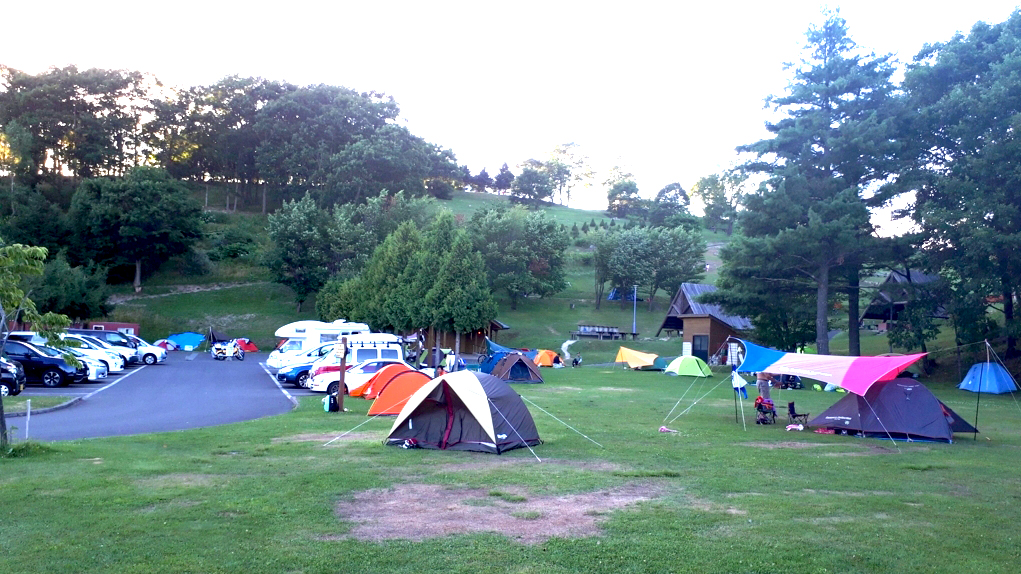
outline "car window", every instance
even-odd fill
[[[380,356],[383,358],[392,359],[400,359],[399,351],[396,349],[382,349],[380,352]]]
[[[356,362],[360,362],[368,360],[377,358],[378,354],[376,348],[372,348],[362,349],[360,348],[356,350]]]
[[[8,340],[5,347],[5,351],[12,354],[19,354],[21,355],[32,354],[29,349],[25,346],[19,343],[9,340]]]
[[[290,339],[278,348],[282,352],[297,351],[301,350],[302,346],[302,340]]]
[[[49,347],[41,346],[43,347],[38,347],[39,351],[43,354],[47,355],[51,357],[61,357],[61,353],[55,349]]]

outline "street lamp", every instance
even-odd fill
[[[634,285],[633,298],[633,322],[632,333],[633,339],[637,331],[636,326],[636,319],[637,297],[637,285]]]

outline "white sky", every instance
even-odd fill
[[[58,0],[44,3],[17,2],[5,7],[0,63],[32,73],[63,65],[135,70],[152,73],[164,83],[180,86],[210,84],[227,75],[258,76],[302,85],[324,83],[393,95],[411,132],[456,153],[459,163],[494,174],[505,161],[517,174],[516,164],[530,157],[544,160],[555,145],[575,141],[599,171],[619,163],[634,174],[643,196],[650,197],[667,184],[678,180],[687,190],[699,177],[724,169],[738,159],[734,147],[764,138],[765,96],[782,93],[789,77],[782,63],[798,60],[808,25],[821,22],[823,4],[816,0],[616,3],[569,1],[312,2],[305,0],[269,3],[184,0],[162,3],[117,0],[75,1]],[[958,31],[966,33],[976,21],[1001,22],[1015,9],[1015,0],[990,0],[939,3],[909,0],[854,0],[839,7],[857,44],[878,53],[892,52],[906,62],[926,43],[945,41]],[[605,207],[605,190],[596,187],[578,207]]]

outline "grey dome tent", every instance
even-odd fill
[[[510,382],[537,383],[543,383],[544,381],[539,372],[537,365],[531,360],[521,353],[509,353],[499,360],[492,370],[491,374],[503,380]]]
[[[421,448],[478,451],[498,454],[512,449],[532,446],[542,443],[531,415],[521,398],[506,382],[494,376],[466,370],[444,374],[428,382],[411,396],[397,417],[386,441],[390,445],[414,445]]]
[[[952,442],[954,432],[974,433],[978,431],[939,400],[923,385],[913,379],[900,378],[885,382],[878,382],[869,387],[864,397],[849,393],[828,409],[810,421],[808,426],[828,428],[837,432],[877,438],[892,438],[896,440],[926,440]]]

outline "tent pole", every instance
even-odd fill
[[[990,345],[987,338],[985,339],[986,351],[987,356],[986,365],[984,368],[982,375],[979,379],[977,392],[975,422],[974,426],[975,430],[972,440],[977,441],[977,432],[980,397],[981,397],[983,379],[988,373],[990,358]]]
[[[734,395],[735,418],[735,423],[739,422],[738,421],[738,398],[739,390],[735,387],[734,389],[733,387]]]

